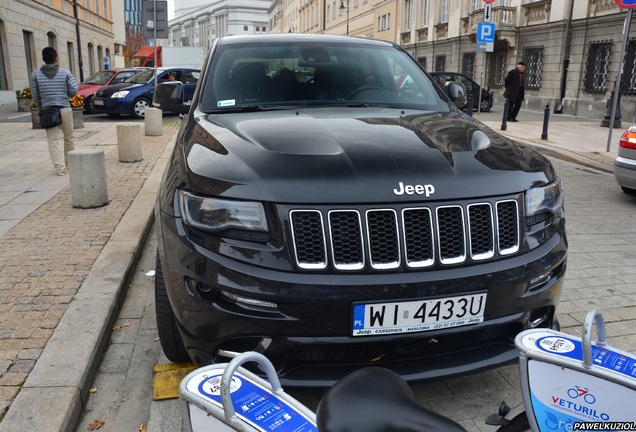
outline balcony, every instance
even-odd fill
[[[530,25],[541,24],[545,24],[549,23],[551,6],[551,0],[544,0],[537,2],[533,3],[524,5],[522,7],[524,10],[524,17],[522,17],[523,25],[529,26]]]
[[[505,41],[510,49],[516,45],[516,32],[517,8],[508,6],[497,6],[492,8],[492,14],[490,22],[495,24],[496,32],[496,39]],[[474,42],[476,38],[477,28],[477,24],[484,21],[484,10],[480,9],[471,13],[468,17],[462,18],[462,26],[463,34],[468,36],[470,41]]]
[[[496,6],[492,8],[492,13],[491,22],[496,24],[496,31],[503,30],[515,30],[516,18],[516,7],[502,6]],[[477,27],[477,22],[484,22],[484,10],[480,9],[471,13],[468,18],[468,23],[466,29],[468,34],[474,37],[476,35]]]

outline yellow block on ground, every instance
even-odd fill
[[[177,398],[179,397],[179,386],[181,381],[191,372],[198,368],[192,363],[171,363],[167,364],[161,364],[155,365],[153,369],[154,373],[153,382],[153,396],[154,400],[163,400]]]

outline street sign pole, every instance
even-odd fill
[[[624,30],[624,36],[621,50],[619,66],[615,87],[614,95],[612,105],[611,117],[609,126],[609,130],[606,151],[610,153],[612,134],[615,119],[618,97],[621,90],[621,82],[622,66],[627,45],[633,10],[634,9],[630,8],[625,19]]]
[[[480,87],[478,99],[478,116],[481,112],[481,107],[482,91],[484,86],[485,72],[485,68],[487,60],[487,55],[488,47],[483,53],[483,57],[481,67],[480,83]],[[484,9],[483,22],[490,23],[492,14],[492,7],[491,3],[486,2],[484,5]]]

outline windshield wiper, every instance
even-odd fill
[[[231,106],[213,109],[205,112],[208,113],[226,113],[249,112],[269,111],[276,110],[290,110],[302,108],[305,106],[280,105],[248,104],[249,105]]]

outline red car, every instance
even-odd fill
[[[85,81],[79,84],[79,89],[78,93],[85,99],[85,109],[86,113],[94,113],[92,100],[94,95],[98,88],[107,85],[119,83],[145,69],[146,68],[121,68],[123,69],[103,70],[92,75]]]

